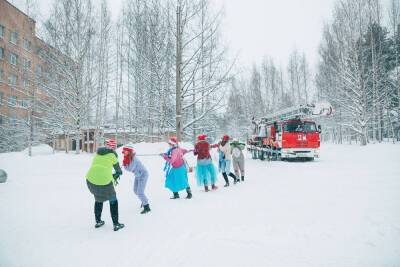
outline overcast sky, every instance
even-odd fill
[[[311,64],[316,64],[318,57],[318,46],[320,41],[322,29],[324,21],[329,20],[331,16],[334,0],[212,0],[218,8],[224,6],[224,21],[222,35],[232,55],[239,53],[239,63],[249,68],[253,62],[259,63],[264,55],[268,55],[272,57],[277,64],[286,65],[290,53],[295,47],[300,51],[304,51]],[[47,16],[52,0],[36,0],[40,7],[41,19]],[[118,16],[123,0],[109,0],[109,5],[114,19]],[[13,2],[18,6],[25,0],[14,0]],[[96,4],[101,0],[94,0]]]
[[[225,8],[225,13],[224,34],[229,43],[230,49],[239,51],[241,61],[246,65],[250,65],[254,62],[260,62],[264,55],[269,55],[279,64],[286,65],[289,53],[296,47],[299,50],[305,52],[308,57],[310,62],[315,63],[318,55],[318,49],[324,20],[329,19],[333,5],[333,0],[247,0],[214,0],[223,4]]]

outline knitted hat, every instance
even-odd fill
[[[107,148],[115,150],[117,145],[117,143],[115,139],[110,139],[106,141],[105,145]]]
[[[199,135],[198,138],[199,141],[204,141],[207,137],[207,135]]]
[[[177,137],[173,136],[168,140],[169,145],[170,144],[176,146],[178,145],[178,142]]]
[[[230,139],[231,138],[227,135],[224,135],[222,139],[224,141],[229,141]]]
[[[125,151],[130,152],[133,154],[137,153],[136,152],[133,147],[133,146],[129,144],[125,146],[124,146],[122,151],[125,152]]]

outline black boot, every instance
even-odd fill
[[[243,183],[244,179],[244,176],[241,176],[241,180]]]
[[[119,223],[118,206],[118,201],[116,200],[114,201],[110,201],[110,210],[113,223],[114,227],[114,231],[118,231],[120,229],[124,227],[124,224]]]
[[[231,172],[230,171],[229,176],[233,178],[234,182],[235,185],[238,181],[237,177]]]
[[[104,225],[104,221],[101,220],[101,216],[103,207],[103,203],[101,202],[95,202],[94,209],[96,224],[95,223],[95,228],[98,228]]]
[[[173,192],[173,196],[169,199],[179,199],[180,197],[178,192]]]
[[[147,204],[142,207],[144,208],[143,211],[140,213],[143,214],[150,212],[151,210],[149,206],[149,204]]]
[[[123,228],[124,228],[124,224],[119,223],[115,223],[117,224],[114,224],[114,231],[117,231]]]
[[[238,175],[235,174],[235,176],[237,179],[236,178],[237,182],[241,182],[241,181]]]
[[[228,187],[230,185],[229,182],[227,174],[224,172],[222,174],[225,181],[225,183],[224,187]]]
[[[192,197],[192,195],[190,187],[189,187],[186,189],[187,195],[186,199],[191,199]]]
[[[205,192],[207,192],[209,191],[208,185],[206,185],[204,186]]]

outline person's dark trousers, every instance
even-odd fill
[[[229,186],[229,182],[227,174],[224,172],[222,174],[225,181],[225,187]]]
[[[96,223],[100,222],[101,221],[101,217],[103,208],[103,203],[101,202],[95,202],[94,209]]]
[[[110,200],[110,209],[112,220],[114,225],[119,223],[118,212],[118,201],[116,200]]]
[[[236,182],[237,184],[238,179],[231,171],[229,174],[229,176],[233,178],[235,184]]]

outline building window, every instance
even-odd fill
[[[2,25],[0,25],[0,38],[4,38],[5,27]]]
[[[5,54],[4,49],[3,47],[0,47],[0,59],[4,59]]]
[[[31,51],[31,42],[28,40],[24,38],[23,41],[23,48],[28,51]]]
[[[23,65],[25,69],[30,69],[31,67],[31,61],[29,59],[25,58],[23,60]]]
[[[9,120],[9,124],[12,126],[16,126],[18,121],[17,117],[14,115],[10,117]]]
[[[18,44],[18,33],[14,31],[10,31],[10,43],[12,43],[16,45]]]
[[[44,77],[48,80],[52,79],[51,78],[51,73],[47,70],[45,70],[44,73]]]
[[[2,105],[4,93],[2,92],[0,92],[0,107]]]
[[[1,68],[0,70],[0,83],[3,82],[4,76],[4,72]]]
[[[8,101],[8,105],[11,106],[16,106],[17,101],[17,97],[15,96],[9,96]]]
[[[40,76],[42,72],[42,67],[40,65],[36,65],[36,67],[35,72],[37,76]]]
[[[28,106],[28,101],[26,100],[21,100],[20,102],[20,106],[24,108],[27,108]]]
[[[16,86],[17,84],[17,76],[13,74],[10,74],[9,78],[8,76],[8,82],[10,86]]]
[[[9,58],[9,63],[13,65],[17,65],[18,63],[18,56],[15,54],[11,52],[10,51]]]
[[[23,79],[23,86],[26,90],[29,86],[29,82],[28,79],[24,78],[26,79]]]
[[[0,124],[1,126],[4,122],[3,121],[3,116],[0,115]]]

